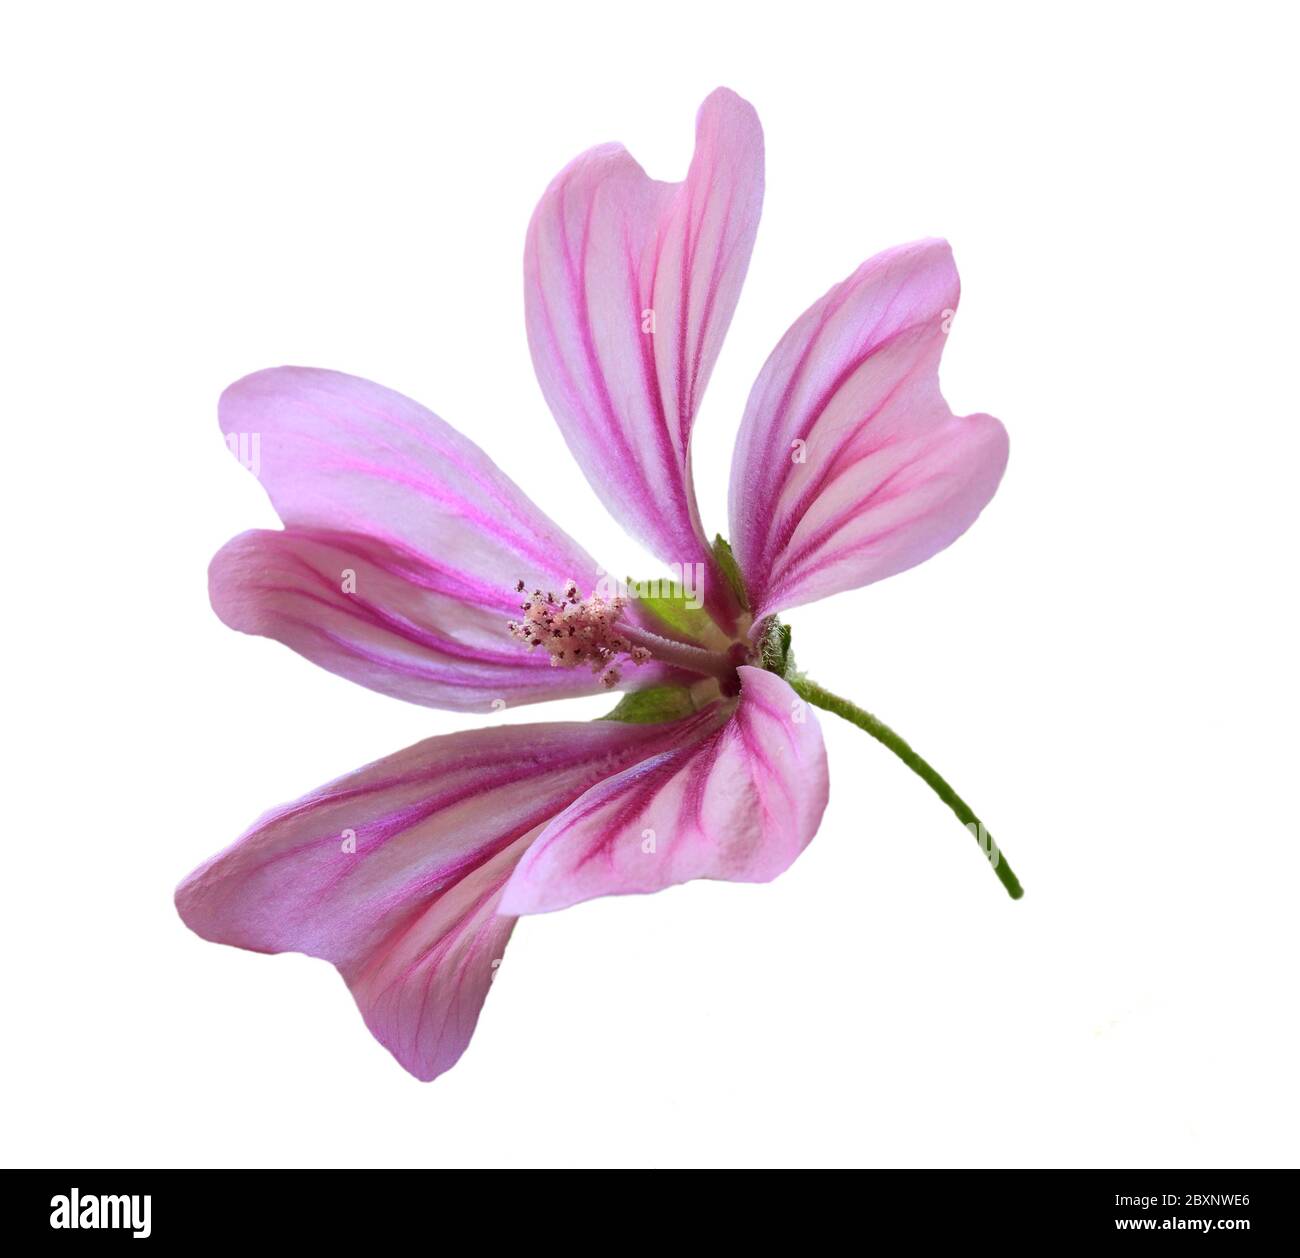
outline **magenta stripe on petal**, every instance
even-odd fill
[[[741,667],[741,697],[731,718],[699,738],[661,751],[595,785],[545,828],[518,864],[500,905],[506,914],[547,912],[602,895],[647,893],[696,878],[757,882],[770,880],[786,870],[815,834],[829,794],[826,760],[820,731],[810,708],[775,674],[751,667]]]
[[[593,582],[598,572],[592,559],[521,492],[474,444],[418,403],[370,381],[322,369],[287,367],[257,372],[229,386],[218,407],[222,431],[250,451],[257,436],[256,472],[286,525],[367,534],[400,550],[456,564],[474,579],[508,590],[520,578],[532,583]]]
[[[508,634],[506,622],[520,616],[518,595],[439,561],[396,550],[369,536],[293,528],[281,531],[251,531],[232,540],[214,557],[209,574],[212,604],[224,622],[235,629],[276,639],[327,670],[395,698],[451,710],[488,712],[527,703],[602,692],[605,688],[588,668],[551,668],[545,651],[533,652]],[[641,688],[674,679],[661,665],[651,662],[621,669],[623,688]]]
[[[989,415],[954,416],[939,393],[937,366],[957,305],[960,285],[946,242],[926,240],[878,255],[825,295],[793,325],[770,356],[751,391],[733,459],[730,499],[731,541],[758,617],[876,581],[921,562],[954,541],[970,526],[996,490],[1007,461],[1007,437],[1002,425]]]
[[[700,521],[690,471],[689,442],[696,411],[737,302],[758,226],[763,190],[763,135],[752,106],[721,88],[705,101],[697,118],[696,151],[684,183],[653,182],[623,147],[614,144],[595,148],[572,162],[547,189],[530,223],[525,256],[527,333],[540,384],[575,457],[612,515],[668,563],[704,563],[709,578],[706,600],[724,622],[732,612],[730,591],[715,570]]]
[[[590,673],[549,668],[508,635],[507,620],[520,614],[515,584],[561,588],[570,578],[588,593],[601,576],[594,561],[539,510],[475,445],[417,403],[374,383],[333,371],[287,367],[256,373],[230,386],[220,399],[220,422],[229,442],[261,480],[288,529],[282,534],[255,532],[233,540],[213,561],[209,584],[218,614],[235,628],[276,638],[323,666],[382,692],[423,704],[469,710],[594,692],[601,687]],[[626,685],[648,684],[649,671],[626,670]]]
[[[702,736],[718,719],[709,713],[669,725],[633,725],[605,721],[512,726],[433,738],[372,764],[263,817],[239,841],[191,875],[177,891],[176,902],[184,922],[205,939],[263,952],[299,951],[329,960],[340,968],[372,1032],[410,1073],[427,1080],[448,1069],[464,1052],[515,922],[499,913],[501,893],[523,852],[547,823],[602,778]]]

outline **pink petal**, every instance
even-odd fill
[[[502,727],[429,739],[336,781],[262,818],[237,843],[192,874],[177,891],[177,908],[188,926],[206,939],[264,952],[301,951],[338,965],[374,1035],[416,1076],[428,1080],[450,1067],[464,1051],[512,929],[514,918],[498,916],[500,893],[523,851],[548,821],[604,776],[692,739],[716,717],[708,712],[672,725],[632,725],[606,721]]]
[[[609,511],[663,560],[672,563],[703,563],[710,580],[709,606],[729,617],[731,593],[717,573],[699,519],[690,471],[689,440],[697,408],[736,305],[757,230],[763,192],[763,140],[753,107],[725,88],[706,99],[698,115],[695,155],[683,184],[653,182],[621,145],[604,145],[577,158],[549,187],[532,218],[525,250],[527,334],[540,384],[576,458]]]
[[[209,574],[211,602],[225,623],[239,631],[273,638],[330,671],[385,694],[416,703],[455,710],[484,712],[535,702],[599,692],[605,688],[589,668],[551,668],[545,651],[531,651],[502,630],[511,618],[520,618],[520,596],[493,583],[474,582],[447,557],[434,559],[394,548],[364,535],[292,527],[282,531],[251,531],[232,540],[214,557]],[[668,670],[652,662],[622,669],[624,686],[640,688],[671,679]]]
[[[767,882],[786,870],[815,834],[827,801],[828,783],[824,745],[812,710],[775,674],[751,667],[741,667],[741,697],[731,720],[696,740],[667,749],[595,785],[545,828],[523,857],[506,887],[500,911],[513,915],[551,911],[601,895],[647,893],[696,878]]]
[[[519,613],[515,582],[558,588],[571,578],[589,592],[601,574],[593,560],[541,512],[474,444],[418,404],[377,384],[333,371],[288,367],[259,372],[234,383],[221,397],[219,421],[231,447],[258,474],[288,530],[285,534],[253,533],[234,540],[213,561],[210,586],[217,613],[236,629],[275,637],[324,666],[382,692],[438,707],[479,708],[497,698],[511,704],[599,690],[592,674],[548,668],[508,635],[506,621]],[[344,593],[345,571],[355,572],[356,593]],[[628,682],[640,685],[649,675],[629,672]]]
[[[962,535],[992,497],[1007,462],[1007,436],[1000,422],[985,414],[955,418],[939,393],[937,371],[946,333],[958,302],[958,278],[947,242],[929,239],[879,254],[830,291],[791,327],[765,364],[750,395],[734,455],[730,499],[731,539],[757,618],[882,579],[924,561]]]

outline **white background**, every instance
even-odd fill
[[[1294,30],[1282,5],[673,5],[36,5],[5,10],[2,49],[5,713],[3,1160],[8,1164],[211,1165],[1295,1165],[1297,1134],[1296,524]],[[205,564],[229,535],[276,521],[258,485],[225,451],[214,418],[219,390],[248,371],[285,362],[342,368],[406,391],[464,430],[609,567],[647,572],[572,465],[532,377],[522,323],[521,243],[529,213],[551,175],[587,145],[620,138],[658,178],[685,172],[697,103],[719,83],[753,100],[767,129],[767,203],[747,287],[697,427],[697,477],[707,526],[722,530],[730,444],[750,381],[788,322],[872,252],[930,233],[952,240],[965,289],[943,368],[953,409],[997,413],[1013,438],[1005,484],[971,534],[919,570],[791,615],[800,665],[898,726],[981,810],[1028,889],[1013,905],[951,814],[882,747],[827,715],[832,797],[819,837],[786,876],[768,887],[697,883],[649,898],[605,900],[520,924],[469,1052],[432,1086],[415,1083],[370,1037],[332,967],[300,956],[265,957],[200,942],[174,916],[172,886],[267,807],[427,735],[482,722],[400,704],[331,676],[269,641],[232,635],[207,607]],[[506,713],[512,721],[601,712],[595,701]]]

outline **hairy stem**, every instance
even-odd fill
[[[987,856],[996,875],[1012,899],[1019,899],[1024,894],[1020,882],[976,814],[937,771],[914,750],[903,738],[877,718],[851,702],[835,695],[813,682],[801,679],[787,679],[794,690],[809,703],[838,715],[871,735],[888,748],[931,787],[975,837]]]

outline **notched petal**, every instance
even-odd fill
[[[793,325],[770,356],[751,391],[733,459],[730,498],[732,542],[746,580],[756,619],[897,573],[937,553],[967,529],[993,495],[1007,462],[1007,436],[1001,424],[989,415],[954,416],[938,391],[938,365],[958,300],[958,276],[946,241],[926,240],[877,255],[825,295]]]

